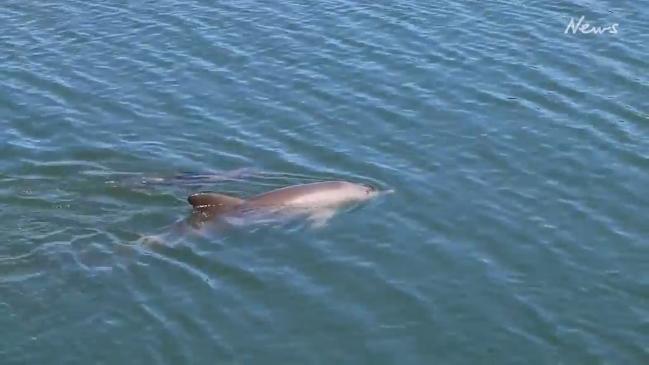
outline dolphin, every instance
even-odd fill
[[[378,189],[370,185],[341,181],[325,181],[284,187],[245,199],[212,192],[203,192],[190,195],[187,200],[194,208],[188,222],[193,228],[201,228],[205,223],[218,221],[236,225],[237,222],[248,222],[252,217],[253,221],[275,220],[283,218],[306,217],[311,223],[313,227],[323,227],[339,208],[371,199],[377,196],[381,193]]]

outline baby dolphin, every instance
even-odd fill
[[[188,202],[195,208],[188,222],[197,229],[206,222],[221,218],[229,222],[252,217],[257,219],[287,217],[306,216],[316,228],[322,226],[335,214],[337,209],[350,204],[365,201],[375,197],[380,193],[377,189],[369,185],[340,181],[326,181],[320,182],[289,186],[264,193],[247,199],[243,199],[222,194],[209,192],[193,194],[188,197]]]

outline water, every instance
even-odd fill
[[[0,10],[0,220],[0,363],[5,364],[153,364],[644,364],[649,361],[649,282],[648,264],[649,107],[648,1],[499,1],[293,2],[176,0],[156,1],[7,1]],[[187,236],[170,245],[149,246],[138,243],[142,236],[161,234],[190,213],[185,196],[201,189],[246,196],[294,183],[345,178],[395,189],[396,193],[334,217],[325,228],[313,229],[301,224],[246,227],[215,237]],[[618,34],[564,34],[571,17],[582,17],[597,27],[619,23]],[[251,174],[198,184],[172,177],[185,171],[201,173],[229,172],[243,168]]]

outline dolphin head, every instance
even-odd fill
[[[372,194],[377,192],[377,188],[369,184],[360,184],[361,186],[365,188],[365,193],[368,194]]]
[[[395,192],[395,190],[393,189],[382,190],[375,186],[370,184],[357,184],[363,187],[364,199],[361,200],[364,200],[369,199],[385,194],[390,194]]]
[[[378,188],[370,184],[362,183],[352,183],[344,182],[345,185],[343,189],[344,193],[350,201],[363,201],[371,199],[377,196],[380,192]]]

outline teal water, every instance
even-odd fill
[[[0,364],[645,364],[649,362],[649,197],[649,3],[645,1],[487,1],[301,2],[174,0],[156,1],[4,0],[0,14]],[[141,245],[142,236],[165,234],[174,223],[188,216],[187,194],[203,189],[247,196],[290,184],[331,179],[368,182],[397,192],[338,215],[320,230],[301,224],[242,227],[221,235],[183,236],[171,245]],[[570,19],[582,17],[594,25],[620,24],[618,34],[564,34]],[[221,173],[245,168],[226,179],[191,185],[182,172]]]

